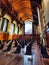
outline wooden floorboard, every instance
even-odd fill
[[[0,53],[1,58],[0,56],[0,65],[22,65],[21,62],[22,62],[22,58],[17,55],[14,55],[3,53],[1,55]]]
[[[0,60],[0,64],[2,65],[6,64],[5,65],[13,58],[10,56],[6,55]]]
[[[3,53],[4,52],[0,53],[0,65],[49,65],[49,59],[46,59],[46,58],[45,59],[42,59],[42,61],[41,61],[41,58],[39,58],[40,56],[39,56],[39,53],[35,54],[32,56],[33,57],[32,63],[30,63],[30,61],[27,60],[27,61],[24,62],[24,58],[26,59],[26,58],[29,58],[25,56],[24,58],[23,57],[21,57],[21,55],[18,54],[11,54],[11,53]],[[27,64],[24,63],[29,62]],[[36,60],[38,60],[37,63]],[[36,62],[35,64],[34,62]],[[39,60],[40,59],[40,60]],[[33,62],[34,61],[34,62]],[[40,64],[41,63],[41,64]]]

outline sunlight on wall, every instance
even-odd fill
[[[42,7],[44,11],[46,21],[46,25],[49,21],[49,0],[43,0],[42,3]]]
[[[0,31],[1,33],[1,28],[2,20],[4,19],[0,18]]]
[[[23,26],[20,30],[19,28],[19,35],[23,35]]]

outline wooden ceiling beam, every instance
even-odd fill
[[[4,8],[6,9],[3,9],[7,11],[6,12],[10,13],[8,14],[14,17],[14,19],[16,19],[19,23],[23,24],[20,22],[20,19],[19,21],[16,15],[11,9],[11,8],[8,7],[7,1],[3,0],[1,0],[2,3]]]

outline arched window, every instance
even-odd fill
[[[25,21],[25,34],[33,34],[33,22],[29,20]]]
[[[1,31],[6,32],[7,32],[8,24],[8,19],[4,18],[3,19],[1,27]]]

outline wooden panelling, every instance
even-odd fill
[[[20,39],[29,39],[38,40],[39,41],[40,39],[39,35],[33,35],[35,36],[31,35],[18,35],[14,34],[10,35],[7,33],[0,33],[0,40],[9,40]]]
[[[0,32],[0,40],[8,40],[9,33],[8,35],[8,33],[4,33]]]
[[[2,33],[0,33],[0,40],[3,40],[4,34]]]

